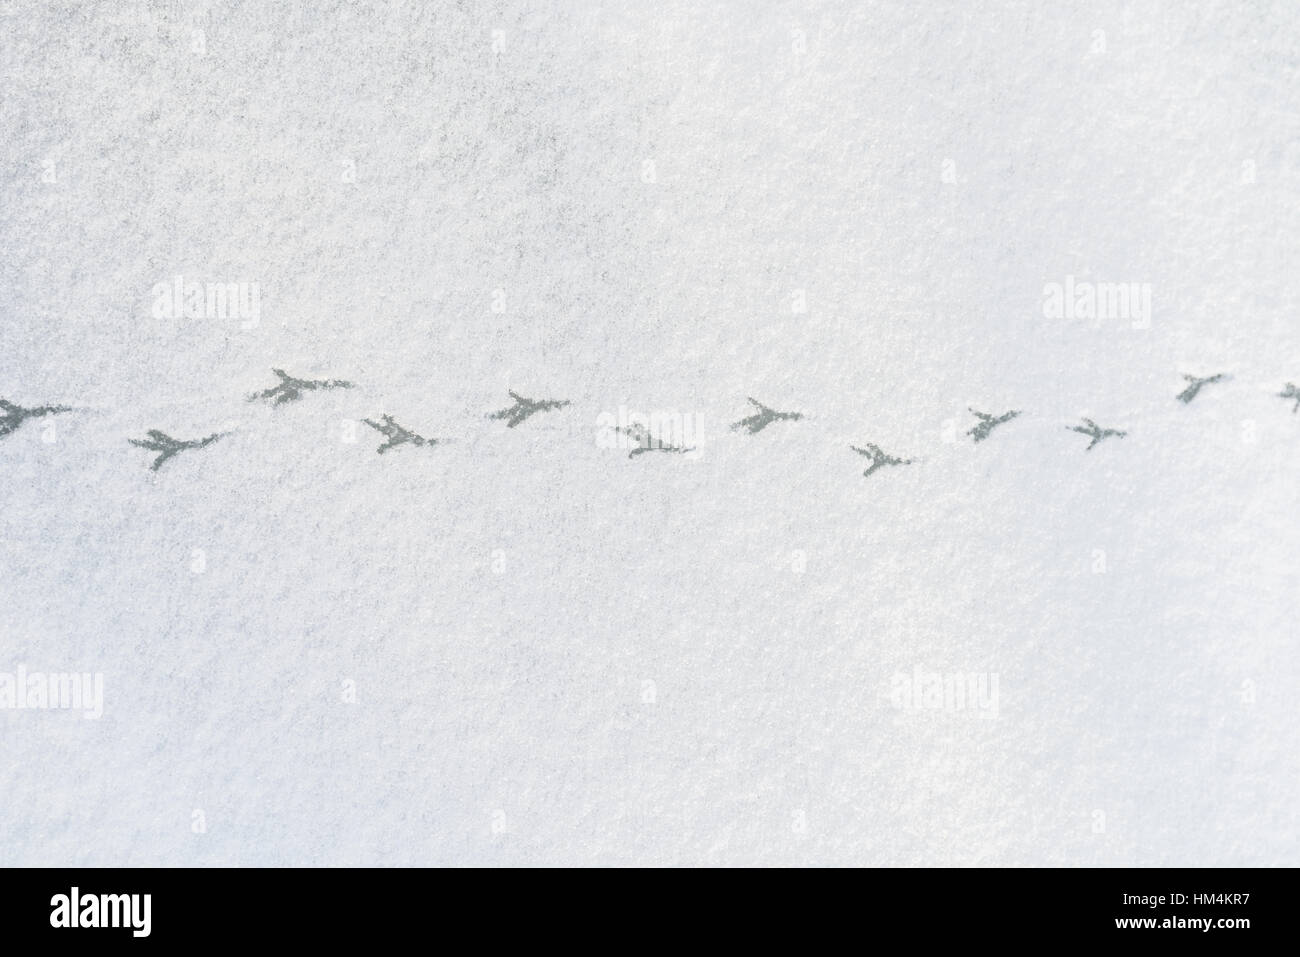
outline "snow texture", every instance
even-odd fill
[[[1300,378],[1300,9],[1291,3],[533,2],[7,2],[0,6],[0,396],[24,408],[71,407],[21,422],[0,440],[0,668],[104,674],[103,718],[62,710],[0,709],[0,863],[31,865],[1299,865],[1300,417],[1281,393]],[[1047,318],[1045,286],[1068,281],[1148,286],[1150,318]],[[164,315],[155,286],[257,283],[258,318]],[[690,415],[686,454],[631,455],[629,411]],[[996,687],[996,704],[924,705],[917,669]],[[304,380],[346,381],[276,404],[274,368]],[[150,430],[188,445],[151,471]],[[757,408],[747,398],[798,418],[733,429]],[[552,406],[508,424],[509,393]],[[1008,418],[976,444],[972,410]],[[1088,448],[1081,422],[1125,432]],[[871,449],[900,462],[864,477]],[[1224,373],[1187,402],[1188,382]]]

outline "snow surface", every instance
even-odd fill
[[[32,865],[526,864],[1299,865],[1300,419],[1277,394],[1300,377],[1300,9],[1289,3],[372,3],[121,3],[0,4],[0,397],[78,407],[0,438],[0,668],[104,673],[104,714],[0,709],[0,863]],[[1043,287],[1067,279],[1151,284],[1151,323],[1044,319]],[[597,441],[597,419],[621,408],[699,416],[700,454],[628,456]],[[259,283],[261,320],[154,318],[152,288],[180,273],[187,281]],[[896,707],[890,682],[915,669],[999,677],[997,716]],[[246,397],[275,383],[270,370],[357,383],[276,408]],[[126,444],[151,428],[185,439],[233,433],[149,471],[150,453]],[[443,445],[374,454],[382,437],[357,421],[383,413]],[[572,402],[510,429],[485,415],[510,404],[506,390]],[[738,435],[748,395],[806,418]],[[968,409],[1024,411],[976,446]],[[917,461],[863,478],[865,442]],[[1080,416],[1129,432],[1085,453]],[[1232,375],[1182,405],[1183,373]]]

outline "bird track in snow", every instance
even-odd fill
[[[1205,385],[1222,381],[1227,378],[1226,374],[1220,373],[1208,377],[1200,378],[1186,374],[1182,376],[1189,384],[1176,398],[1185,404],[1189,404],[1198,394]]]
[[[39,418],[44,416],[61,414],[73,411],[72,407],[64,406],[41,406],[28,408],[0,399],[0,432],[0,438],[17,430],[23,422],[30,418]]]
[[[667,444],[658,439],[654,438],[648,429],[638,423],[627,427],[615,427],[614,431],[625,435],[638,444],[629,453],[629,458],[634,458],[639,455],[649,452],[658,452],[682,454],[696,451],[692,448]]]
[[[878,446],[868,442],[864,448],[849,446],[854,451],[872,459],[872,463],[863,473],[864,477],[869,477],[878,469],[888,466],[898,466],[912,464],[913,460],[900,458],[888,455]]]
[[[229,433],[215,433],[202,439],[190,440],[178,440],[158,430],[148,430],[148,440],[129,439],[130,444],[160,453],[151,466],[151,470],[158,471],[167,460],[185,450],[202,448],[226,436]]]
[[[569,400],[535,400],[526,398],[509,389],[508,393],[515,401],[514,405],[491,414],[487,417],[494,420],[507,420],[507,427],[514,428],[536,413],[563,408],[570,404]]]
[[[411,444],[417,447],[427,446],[431,448],[446,441],[441,439],[428,439],[396,423],[391,415],[381,415],[382,422],[376,422],[370,419],[362,419],[366,424],[387,437],[387,441],[376,449],[379,454],[383,454],[391,449],[404,444]]]
[[[758,412],[733,424],[732,429],[737,431],[743,428],[751,435],[757,433],[776,421],[797,421],[803,418],[803,414],[799,412],[780,412],[770,408],[748,396],[747,401],[757,408]]]
[[[301,399],[305,391],[355,388],[352,382],[340,379],[309,380],[291,376],[282,369],[274,368],[280,384],[248,397],[250,401],[269,399],[276,406]],[[225,431],[194,440],[178,440],[158,430],[149,430],[147,440],[129,439],[130,444],[159,453],[151,468],[155,471],[181,451],[202,448],[231,433]],[[561,409],[572,405],[568,399],[532,399],[507,389],[515,404],[487,415],[490,420],[505,420],[508,428],[515,428],[538,413]],[[433,447],[451,440],[427,438],[397,423],[391,415],[383,414],[380,421],[361,420],[387,438],[377,451],[381,454],[400,446]],[[0,398],[0,439],[18,430],[26,420],[77,411],[75,407],[60,405],[23,406]],[[628,458],[655,451],[676,454],[695,452],[696,448],[673,444],[655,436],[641,424],[613,429],[634,441]],[[730,429],[755,435],[777,421],[797,421],[806,417],[803,412],[778,411],[749,396],[747,400],[758,411],[733,424]],[[977,444],[987,439],[995,428],[1022,415],[1019,409],[996,414],[969,409],[979,422],[967,432]],[[849,446],[854,451],[871,459],[871,464],[863,474],[868,477],[883,467],[912,464],[915,460],[888,455],[876,445],[868,443],[863,447]],[[1125,430],[1101,427],[1090,418],[1083,418],[1084,425],[1065,428],[1091,438],[1084,451],[1090,451],[1106,438],[1128,436]],[[1218,373],[1204,377],[1182,374],[1187,386],[1175,398],[1184,404],[1190,404],[1205,386],[1230,380],[1230,374]],[[1300,388],[1289,381],[1278,397],[1294,401],[1293,413],[1300,412]]]
[[[988,438],[994,428],[1015,418],[1022,413],[1018,410],[1011,410],[999,416],[978,411],[970,407],[969,411],[982,421],[965,434],[973,436],[974,442],[978,443]]]
[[[1126,436],[1128,432],[1114,429],[1102,428],[1089,418],[1084,418],[1083,422],[1087,423],[1087,427],[1078,426],[1066,427],[1071,431],[1090,436],[1092,440],[1084,451],[1089,451],[1105,438],[1112,436],[1122,438]]]
[[[249,401],[255,401],[259,399],[273,399],[272,405],[277,406],[301,399],[303,392],[326,389],[350,389],[355,387],[352,382],[337,379],[327,380],[306,380],[291,376],[281,369],[271,369],[280,380],[279,384],[249,397]]]

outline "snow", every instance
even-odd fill
[[[1286,4],[807,3],[133,3],[85,6],[9,2],[0,7],[0,397],[77,408],[0,437],[0,668],[104,674],[103,718],[52,710],[0,710],[0,846],[12,865],[1294,865],[1300,862],[1298,711],[1300,418],[1277,393],[1300,378],[1300,286],[1294,212],[1300,193],[1299,14]],[[1066,280],[1150,284],[1151,321],[1045,319],[1043,289]],[[602,446],[597,422],[621,409],[698,417],[699,455],[636,455]],[[259,319],[155,317],[154,287],[179,275],[198,283],[258,283]],[[890,683],[916,671],[997,677],[998,713],[896,707]],[[247,397],[276,384],[272,372],[355,382],[276,407]],[[153,428],[182,440],[232,433],[148,470],[154,454],[127,444]],[[507,391],[572,403],[511,428],[487,415],[511,404]],[[440,445],[375,452],[385,438],[360,422],[384,414]],[[740,434],[747,396],[805,417]],[[975,445],[969,409],[1023,412]],[[865,443],[914,462],[863,476]],[[1082,416],[1128,433],[1085,452]],[[1231,374],[1182,404],[1183,375]]]

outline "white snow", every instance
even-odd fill
[[[0,397],[80,408],[0,438],[0,668],[104,674],[104,715],[0,709],[0,840],[5,863],[30,865],[435,864],[1290,865],[1299,863],[1300,418],[1276,393],[1299,378],[1300,12],[1288,4],[808,3],[4,3],[0,14]],[[620,408],[698,415],[706,434],[698,458],[600,448],[597,419]],[[1067,279],[1150,284],[1151,322],[1046,320],[1042,288]],[[178,275],[204,283],[258,282],[261,320],[154,318],[152,289]],[[895,707],[890,682],[915,670],[998,677],[998,716]],[[246,398],[275,383],[271,369],[357,383],[276,408]],[[151,428],[185,439],[233,431],[150,472],[151,453],[127,445]],[[510,429],[486,418],[512,390],[573,403]],[[357,422],[383,413],[444,445],[374,454],[383,437]],[[748,437],[726,427],[751,412],[745,396],[807,416]],[[1024,412],[974,445],[968,409]],[[862,476],[864,442],[916,463]],[[1081,416],[1129,433],[1084,453]],[[1232,374],[1182,405],[1183,374]]]

